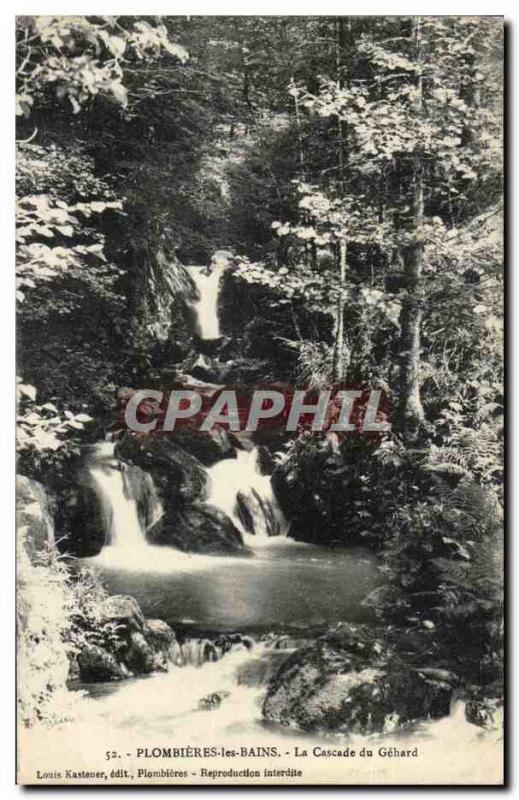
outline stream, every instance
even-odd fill
[[[276,767],[281,756],[289,766],[303,766],[294,759],[295,748],[363,746],[372,739],[386,745],[388,734],[368,738],[343,734],[307,734],[263,722],[261,708],[268,682],[284,659],[335,622],[369,623],[374,612],[362,602],[377,585],[377,560],[373,552],[360,548],[334,549],[300,543],[287,536],[288,525],[275,497],[269,476],[261,473],[257,448],[251,445],[236,449],[235,458],[227,458],[205,468],[209,487],[206,503],[231,518],[247,547],[243,553],[223,556],[183,552],[174,548],[149,544],[139,511],[137,498],[110,441],[96,444],[89,468],[105,527],[105,546],[97,556],[83,560],[96,571],[108,593],[134,596],[146,617],[166,621],[177,633],[176,651],[170,655],[169,671],[117,682],[75,685],[74,742],[86,740],[116,743],[123,739],[128,762],[139,778],[139,767],[163,767],[162,745],[236,748],[238,755],[244,755],[240,748],[270,747],[272,758],[260,767]],[[463,704],[456,700],[450,717],[420,725],[419,733],[391,735],[393,745],[412,747],[425,741],[430,759],[450,751],[450,762],[442,764],[443,779],[460,775],[458,756],[470,770],[469,750],[475,760],[487,752],[478,727],[466,723]],[[221,272],[189,267],[199,295],[193,306],[201,342],[215,340],[221,335],[218,317],[218,296]],[[323,782],[355,782],[355,767],[346,781],[343,769],[351,769],[347,759],[326,760],[317,754],[313,774],[323,773]],[[150,490],[146,518],[154,525],[164,513],[163,504],[150,475],[145,475]],[[68,724],[52,732],[57,752],[78,751],[71,739]],[[215,636],[234,633],[242,634],[228,653],[214,645]],[[371,782],[393,782],[385,763],[372,766]],[[420,763],[409,764],[406,779],[421,782]],[[207,762],[208,768],[226,766],[220,756]],[[138,764],[134,755],[143,749],[147,754]],[[249,766],[257,767],[252,756]]]

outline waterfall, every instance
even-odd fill
[[[200,334],[201,339],[217,339],[221,336],[218,315],[218,299],[220,279],[222,274],[222,268],[213,268],[208,274],[205,267],[199,266],[190,266],[188,268],[198,291],[199,299],[193,302],[193,308],[196,315],[196,319]]]
[[[238,450],[236,459],[226,459],[218,462],[208,469],[209,485],[209,494],[207,502],[225,512],[234,522],[244,535],[254,534],[246,539],[248,544],[257,544],[258,538],[267,538],[271,536],[286,534],[286,523],[273,491],[270,477],[261,474],[258,464],[258,449],[255,447],[249,450]]]
[[[205,664],[218,661],[229,653],[237,651],[248,652],[254,648],[256,642],[250,637],[234,633],[229,634],[222,634],[214,640],[206,638],[187,638],[181,645],[177,640],[173,643],[169,655],[170,662],[176,666],[194,666],[199,667]]]
[[[145,537],[145,528],[150,527],[160,518],[162,511],[151,477],[139,471],[139,484],[135,479],[135,468],[123,469],[121,463],[114,457],[114,444],[110,442],[102,442],[95,446],[89,472],[97,492],[101,508],[107,542],[112,548],[142,550],[148,547]],[[146,505],[145,521],[141,521],[138,504],[139,493]]]

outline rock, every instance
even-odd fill
[[[408,666],[401,662],[382,638],[373,636],[373,631],[369,627],[341,624],[319,639],[311,646],[295,652],[284,661],[270,682],[263,706],[263,716],[268,721],[297,727],[307,731],[340,731],[346,733],[368,734],[385,731],[414,721],[449,715],[452,692],[452,685],[439,677]]]
[[[273,505],[269,500],[263,499],[255,489],[251,489],[247,491],[239,491],[236,498],[237,513],[241,523],[247,532],[256,535],[277,536],[281,534],[281,521]]]
[[[191,428],[185,427],[172,432],[172,437],[177,444],[184,450],[198,459],[203,465],[208,467],[213,465],[223,459],[236,457],[236,448],[227,431],[223,429],[217,429],[206,432]]]
[[[363,598],[360,605],[367,608],[381,608],[389,595],[389,590],[387,586],[381,586],[374,589]]]
[[[221,691],[219,692],[212,693],[204,697],[199,701],[198,706],[199,710],[208,710],[216,708],[220,706],[223,700],[227,698],[231,693],[227,691]]]
[[[136,500],[139,520],[143,530],[146,530],[154,523],[161,512],[161,504],[152,476],[139,467],[131,465],[126,468],[123,472],[123,480],[125,487],[125,491]]]
[[[228,338],[223,336],[212,339],[203,339],[196,335],[194,342],[197,351],[205,356],[216,356],[228,342]],[[212,370],[213,375],[217,374],[216,364]]]
[[[421,667],[413,669],[426,680],[435,681],[439,683],[443,683],[453,688],[459,685],[459,679],[456,674],[449,670],[434,668]]]
[[[125,627],[130,631],[134,631],[141,632],[145,625],[145,619],[138,603],[133,597],[126,595],[112,595],[106,599],[101,610],[101,623],[114,622]]]
[[[219,342],[220,340],[216,340],[201,340],[197,349],[200,351],[198,356],[195,361],[188,362],[183,365],[194,378],[210,384],[217,384],[219,367],[218,362],[207,354],[208,348],[212,356],[215,345],[209,346],[214,342]]]
[[[167,657],[164,653],[155,651],[146,639],[143,633],[134,630],[129,637],[128,649],[124,657],[124,662],[133,673],[138,674],[148,674],[155,671],[167,671]]]
[[[215,507],[210,505],[199,503],[195,503],[186,507],[170,508],[167,515],[162,519],[160,524],[150,529],[148,536],[151,543],[172,546],[187,552],[222,554],[243,553],[250,552],[244,545],[241,533],[227,515]]]
[[[79,558],[91,557],[99,554],[106,543],[106,528],[104,512],[100,502],[97,491],[89,475],[84,473],[79,476],[76,484],[63,491],[60,496],[60,501],[57,505],[56,522],[57,546],[61,552]]]
[[[91,644],[85,644],[81,649],[77,657],[77,663],[79,670],[79,675],[80,679],[86,682],[99,682],[121,680],[130,676],[130,674],[124,664],[119,663],[115,657],[103,648],[99,646]]]
[[[42,484],[25,476],[16,476],[16,525],[18,539],[32,561],[39,551],[54,543],[54,523],[49,507],[49,499]]]
[[[176,645],[176,635],[172,628],[165,622],[159,619],[145,619],[137,601],[129,595],[113,595],[105,598],[100,610],[98,622],[95,629],[89,628],[85,631],[85,636],[91,639],[81,649],[77,657],[72,663],[76,665],[79,678],[86,681],[119,680],[133,675],[146,674],[157,671],[167,671]]]
[[[465,709],[465,715],[468,722],[477,726],[488,730],[495,727],[495,721],[496,713],[502,705],[502,701],[497,698],[478,698],[467,701]]]
[[[175,440],[175,436],[168,433],[145,435],[127,433],[116,445],[116,457],[140,467],[152,476],[157,487],[166,501],[177,499],[185,501],[203,498],[206,493],[207,476],[204,467],[197,458],[182,448]]]
[[[159,619],[146,619],[143,632],[147,642],[155,652],[162,652],[168,654],[172,645],[176,639],[175,631],[164,621]]]
[[[223,655],[230,651],[235,647],[244,648],[250,651],[254,646],[254,641],[251,637],[238,633],[233,633],[229,634],[221,634],[214,640],[214,644],[218,651]]]

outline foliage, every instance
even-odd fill
[[[489,491],[465,479],[449,492],[443,487],[424,502],[402,505],[387,521],[388,538],[383,573],[386,590],[383,614],[386,620],[407,629],[418,657],[432,659],[440,666],[450,665],[468,682],[489,685],[501,679],[502,649],[502,519],[496,497]]]
[[[124,107],[128,105],[128,91],[124,83],[124,69],[129,64],[135,65],[150,55],[155,56],[163,50],[184,62],[189,57],[184,48],[169,41],[167,31],[163,24],[156,25],[144,20],[119,19],[115,17],[92,18],[77,16],[18,17],[17,53],[19,60],[17,75],[20,86],[17,98],[17,113],[29,116],[35,103],[40,102],[47,88],[53,88],[58,100],[68,99],[75,114],[80,112],[83,105],[97,95],[104,95]]]
[[[104,237],[97,226],[88,227],[86,220],[109,209],[118,210],[122,208],[121,200],[113,200],[113,194],[106,183],[94,177],[92,160],[82,154],[79,148],[58,148],[55,144],[46,148],[33,144],[21,145],[17,161],[19,198],[17,202],[17,299],[22,302],[25,298],[23,289],[34,289],[36,285],[64,276],[66,272],[77,274],[82,270],[92,270],[99,281],[111,274],[107,266],[101,267],[100,262],[107,263],[104,251]],[[93,200],[70,202],[74,194],[80,198],[95,196]],[[64,308],[61,313],[72,313]]]
[[[70,630],[70,619],[76,602],[69,584],[68,570],[53,548],[41,552],[39,563],[33,565],[21,547],[18,556],[18,590],[17,613],[18,668],[23,680],[19,680],[18,697],[20,720],[26,727],[38,722],[53,725],[73,716],[75,698],[66,690],[72,646],[66,641]]]
[[[431,484],[431,477],[426,473],[420,473],[413,458],[392,438],[366,440],[364,436],[346,436],[339,442],[333,434],[320,437],[306,433],[291,441],[281,458],[274,479],[293,525],[294,536],[303,540],[338,545],[362,544],[379,548],[387,536],[387,519],[405,502],[415,503],[427,492]]]
[[[57,466],[63,469],[65,464],[79,455],[81,442],[86,425],[94,421],[91,416],[83,412],[73,413],[67,409],[61,410],[53,403],[36,404],[36,390],[34,386],[22,383],[20,378],[17,378],[18,411],[17,424],[17,440],[18,467],[21,473],[40,480],[44,479],[48,470]]]
[[[32,564],[22,547],[19,554],[17,619],[19,670],[23,676],[18,693],[20,719],[24,725],[31,726],[39,722],[50,726],[74,717],[81,692],[70,693],[67,688],[73,671],[71,667],[75,657],[86,644],[99,645],[116,655],[122,646],[117,624],[104,618],[103,607],[108,595],[95,573],[85,566],[77,567],[67,561],[53,545],[39,552]]]

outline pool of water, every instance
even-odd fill
[[[169,548],[144,547],[138,551],[129,549],[105,548],[99,557],[88,561],[98,572],[104,585],[110,593],[129,594],[136,598],[146,616],[163,619],[172,625],[181,625],[207,631],[259,631],[286,626],[290,628],[318,629],[339,620],[359,622],[369,619],[370,611],[360,603],[377,583],[376,557],[365,549],[332,550],[300,543],[281,537],[274,538],[253,542],[254,548],[252,557],[221,557],[184,554]]]

